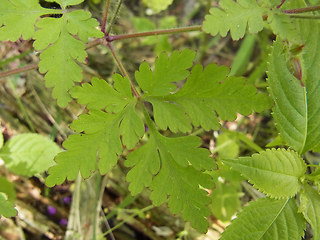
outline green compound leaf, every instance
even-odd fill
[[[0,9],[0,41],[7,41],[9,40],[13,42],[18,40],[22,36],[25,41],[33,37],[35,30],[35,23],[40,16],[48,14],[54,14],[61,13],[61,10],[47,9],[41,7],[38,0],[1,0]]]
[[[123,77],[118,74],[114,74],[113,77],[114,85],[114,89],[104,80],[96,78],[92,78],[91,84],[87,83],[75,87],[70,91],[72,97],[78,99],[78,103],[82,104],[86,104],[88,109],[94,109],[98,110],[101,109],[105,109],[109,112],[118,112],[122,110],[129,102],[133,100],[131,89],[128,79]]]
[[[300,179],[304,174],[306,170],[306,165],[296,152],[283,149],[269,149],[258,154],[253,154],[252,157],[242,157],[237,160],[224,160],[223,162],[231,166],[233,170],[239,171],[242,175],[249,179],[250,182],[254,184],[255,187],[269,196],[277,198],[285,198],[294,196],[299,191],[301,186]]]
[[[54,165],[53,157],[59,152],[60,152],[60,148],[53,142],[49,139],[43,136],[36,134],[19,134],[10,139],[4,146],[0,151],[0,156],[3,160],[5,162],[5,166],[11,171],[17,174],[24,176],[30,177],[36,174],[41,173],[45,171],[50,167]]]
[[[86,103],[91,106],[89,114],[82,114],[79,118],[72,123],[71,128],[82,134],[71,135],[62,145],[68,150],[59,154],[56,158],[57,165],[49,169],[49,176],[46,180],[47,186],[52,186],[56,184],[60,184],[66,179],[71,180],[75,179],[80,171],[82,177],[86,178],[90,176],[93,171],[99,169],[101,174],[104,174],[112,168],[116,163],[124,145],[131,150],[144,134],[144,125],[135,110],[136,102],[129,93],[130,87],[120,75],[114,75],[114,84],[115,90],[111,87],[103,80],[94,78],[91,85],[87,83],[73,89],[73,95],[78,98],[79,102]],[[101,90],[106,90],[105,94],[99,101],[90,97]],[[107,109],[107,113],[98,109]],[[120,134],[123,138],[121,143]],[[119,101],[122,104],[120,109]]]
[[[229,30],[233,40],[238,40],[244,36],[246,32],[247,28],[250,33],[256,33],[262,30],[264,25],[263,20],[263,16],[266,10],[258,5],[256,0],[239,0],[236,2],[232,0],[221,0],[219,4],[221,8],[214,8],[210,9],[210,14],[206,15],[205,20],[203,24],[203,29],[204,31],[213,35],[217,35],[218,33],[224,38],[227,34]]]
[[[300,197],[300,205],[299,209],[303,214],[305,218],[311,226],[314,234],[312,238],[316,240],[320,238],[320,197],[319,192],[315,189],[308,185],[304,185]]]
[[[182,213],[183,218],[187,221],[191,221],[192,226],[202,232],[207,232],[208,223],[205,218],[210,214],[208,207],[210,200],[207,196],[207,192],[199,187],[199,185],[206,188],[212,187],[213,183],[210,176],[200,170],[209,170],[215,167],[213,160],[209,158],[209,152],[205,149],[197,147],[202,143],[198,137],[192,136],[173,138],[168,138],[151,129],[150,138],[147,144],[129,154],[125,163],[126,166],[133,167],[127,175],[127,179],[130,183],[129,189],[134,196],[142,191],[144,187],[149,187],[152,191],[150,198],[156,206],[160,205],[168,200],[168,205],[173,214]]]
[[[222,120],[235,120],[237,112],[244,115],[250,115],[253,111],[260,112],[269,107],[270,103],[268,97],[263,94],[257,94],[256,88],[252,85],[246,84],[245,78],[233,77],[235,76],[228,77],[229,68],[223,66],[219,67],[214,64],[210,64],[203,70],[201,65],[196,65],[192,70],[191,74],[182,89],[176,93],[170,94],[173,89],[172,84],[168,85],[168,79],[162,76],[155,80],[152,85],[163,86],[162,90],[163,96],[155,96],[148,92],[144,97],[145,100],[151,102],[153,107],[155,121],[160,128],[165,130],[168,126],[172,132],[189,132],[192,128],[191,124],[195,126],[200,126],[207,130],[220,128],[219,120],[217,116],[218,114]],[[145,86],[150,83],[152,72],[147,64],[141,64],[139,72],[135,72],[140,85]],[[165,67],[158,63],[155,67],[155,72]],[[179,55],[186,55],[185,50]],[[187,50],[188,55],[190,50]]]
[[[174,51],[168,59],[167,53],[162,52],[155,62],[155,70],[153,73],[146,61],[140,65],[139,70],[135,74],[136,80],[146,96],[152,95],[156,96],[169,94],[170,92],[174,92],[176,89],[176,85],[172,82],[182,81],[189,75],[189,71],[187,69],[191,67],[196,54],[195,51],[189,50],[187,49],[181,52]]]
[[[251,240],[300,240],[304,233],[305,225],[305,221],[302,214],[298,213],[298,209],[293,199],[283,199],[279,200],[264,198],[250,203],[249,206],[245,207],[242,212],[238,214],[237,218],[225,230],[222,235],[221,240],[244,240],[242,239]]]
[[[3,216],[8,218],[17,215],[17,211],[18,210],[14,209],[14,204],[12,202],[8,201],[6,194],[0,192],[0,217]]]
[[[46,85],[49,87],[54,87],[53,92],[53,96],[57,99],[59,107],[60,106],[64,108],[71,99],[67,91],[75,84],[72,82],[80,82],[82,79],[82,70],[78,63],[85,63],[85,59],[87,56],[85,49],[85,44],[88,40],[89,37],[103,37],[103,33],[96,29],[98,22],[91,18],[91,14],[82,10],[77,10],[69,13],[65,13],[61,18],[42,18],[37,23],[37,27],[41,29],[36,32],[34,37],[35,39],[34,46],[36,50],[43,51],[40,55],[39,71],[45,74]],[[75,38],[76,34],[79,38],[79,40]]]
[[[258,1],[252,0],[240,0],[236,1],[230,0],[222,0],[219,2],[220,8],[214,8],[210,9],[210,14],[206,15],[203,25],[203,30],[212,35],[220,34],[224,38],[230,30],[232,40],[238,40],[244,36],[247,30],[249,33],[254,34],[260,32],[264,26],[264,19],[268,23],[274,34],[281,36],[281,38],[294,42],[301,42],[301,37],[297,31],[297,27],[294,21],[289,16],[282,13],[282,10],[278,9],[274,6],[274,1],[270,1],[267,6],[262,7],[258,5]]]
[[[168,8],[168,6],[172,4],[173,0],[143,0],[143,2],[147,7],[151,8],[154,12],[155,13],[157,13]]]
[[[318,37],[320,33],[320,28],[318,23],[312,21],[308,21],[311,25],[302,25],[300,30],[306,41],[303,46],[301,55],[294,56],[294,60],[288,58],[290,54],[284,43],[278,39],[274,44],[270,59],[268,70],[268,76],[269,92],[275,102],[275,106],[273,109],[273,115],[281,137],[285,141],[300,154],[312,149],[319,143],[320,135],[320,77],[319,59],[320,49],[318,46]],[[294,61],[299,65],[292,69],[288,66],[289,61]],[[301,77],[297,76],[301,70]]]

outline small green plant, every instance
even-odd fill
[[[166,203],[173,214],[179,214],[200,232],[205,233],[208,228],[207,217],[214,211],[219,212],[215,206],[209,208],[210,202],[218,204],[219,194],[230,193],[233,199],[238,199],[239,181],[245,177],[265,197],[249,203],[222,235],[221,239],[302,239],[307,221],[313,229],[314,239],[320,239],[320,216],[319,174],[319,166],[305,161],[302,156],[306,151],[319,151],[320,123],[320,63],[318,42],[320,31],[317,12],[320,8],[303,0],[289,1],[221,0],[218,7],[211,8],[202,25],[122,35],[111,35],[110,31],[115,17],[107,22],[110,0],[106,0],[106,6],[100,28],[89,12],[71,8],[84,0],[54,0],[61,9],[49,9],[41,7],[37,0],[0,0],[0,40],[34,39],[33,47],[40,53],[39,69],[45,75],[46,85],[53,88],[53,95],[60,107],[65,107],[73,99],[86,106],[88,111],[82,114],[69,126],[76,132],[63,143],[64,150],[55,157],[56,164],[50,168],[46,184],[50,187],[61,184],[67,179],[75,180],[80,172],[82,178],[88,178],[95,170],[105,175],[116,165],[119,158],[126,152],[125,166],[131,168],[127,175],[130,192],[134,195],[141,193],[147,186],[151,191],[150,198],[155,206]],[[230,32],[232,40],[238,40],[248,34],[257,34],[265,28],[270,29],[276,36],[268,61],[268,88],[271,98],[260,92],[243,77],[234,76],[226,66],[194,64],[196,52],[190,49],[160,53],[152,66],[144,61],[135,72],[133,80],[118,56],[112,41],[137,37],[170,34],[192,31],[199,31],[224,37]],[[250,157],[235,158],[237,154],[221,154],[219,162],[211,157],[209,150],[201,147],[201,139],[194,134],[199,128],[205,131],[218,130],[221,122],[236,120],[237,113],[248,115],[271,108],[273,100],[273,116],[281,138],[289,148],[265,149],[250,143],[257,152]],[[94,76],[90,83],[74,84],[82,81],[81,67],[87,56],[86,49],[105,43],[118,65],[122,74],[114,74],[110,83]],[[173,1],[145,1],[156,12],[165,9]],[[0,214],[11,217],[14,213],[6,197],[0,195],[1,206],[5,206]],[[244,136],[231,134],[219,140],[223,144],[239,141],[247,141]],[[216,179],[224,174],[222,170],[229,173],[232,184],[225,186]],[[229,219],[239,207],[237,202],[236,206],[221,214],[221,218]],[[215,184],[211,197],[205,189],[213,189]],[[171,134],[164,135],[165,130]]]

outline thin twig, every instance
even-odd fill
[[[135,38],[147,36],[162,35],[177,33],[181,33],[195,31],[200,31],[201,29],[201,25],[197,25],[195,26],[183,27],[179,28],[169,29],[159,30],[144,32],[139,33],[125,34],[112,36],[108,36],[106,40],[109,42],[113,42],[111,41],[126,39]]]
[[[93,41],[86,44],[86,50],[87,50],[96,46],[99,45],[103,44],[105,40],[104,38],[100,38],[98,39],[97,39]]]
[[[38,63],[34,63],[34,64],[27,65],[27,66],[11,70],[3,72],[0,73],[0,78],[2,78],[12,75],[17,74],[31,70],[39,68],[38,67]]]
[[[276,7],[279,8],[283,5],[286,0],[282,0],[281,3]]]
[[[0,73],[0,79],[6,77],[17,74],[25,72],[30,70],[37,69],[38,67],[38,63],[34,63],[23,67],[14,69],[12,70],[1,72]],[[94,47],[101,44],[106,40],[104,39],[97,39],[91,42],[86,45],[86,50]]]
[[[148,211],[154,208],[154,206],[152,205],[150,205],[146,207],[142,209],[141,209],[139,213],[136,213],[128,217],[128,219],[132,219],[137,216],[141,213]],[[104,236],[108,235],[111,232],[117,229],[129,220],[124,220],[122,221],[112,228],[104,233],[103,232],[103,236]]]
[[[307,12],[318,11],[320,10],[320,6],[313,6],[309,7],[295,9],[285,10],[281,11],[286,14],[292,14],[303,13]]]
[[[107,44],[107,45],[109,48],[121,71],[124,76],[125,77],[129,80],[132,91],[134,95],[138,98],[140,98],[140,95],[135,88],[132,81],[129,76],[119,57],[115,50],[113,46],[109,41]]]
[[[107,0],[106,3],[103,16],[101,27],[101,31],[104,33],[106,33],[106,26],[108,14],[109,9],[110,5],[110,0]]]
[[[105,33],[106,35],[110,35],[109,34],[117,16],[119,14],[120,8],[122,4],[123,0],[119,0],[119,2],[112,18],[109,24],[108,25],[108,26]]]
[[[307,20],[311,19],[312,20],[316,19],[320,19],[320,16],[318,15],[298,15],[290,14],[289,17],[292,18],[307,19]]]
[[[105,175],[102,180],[100,188],[100,192],[99,201],[100,206],[101,206],[102,200],[104,195],[106,184],[107,186],[108,176],[109,175]],[[111,228],[107,219],[105,218],[107,217],[104,217],[103,220],[106,226],[108,231],[111,229]],[[111,239],[112,240],[116,240],[114,236],[112,231],[110,231],[109,235]],[[101,207],[98,209],[101,210]]]

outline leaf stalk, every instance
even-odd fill
[[[31,70],[39,68],[38,67],[38,63],[33,63],[35,64],[32,64],[19,68],[3,72],[0,73],[0,78],[2,78],[7,77],[12,75],[17,74]]]
[[[177,33],[181,33],[195,31],[201,31],[201,25],[194,25],[196,26],[191,26],[178,28],[168,29],[159,30],[144,32],[128,34],[123,34],[112,36],[107,36],[106,39],[109,43],[110,42],[117,40],[121,40],[126,39],[143,37],[148,36],[163,35]]]
[[[110,1],[112,0],[107,0],[106,3],[103,15],[101,27],[101,31],[105,34],[106,34],[106,26],[108,14],[109,9],[110,5]]]
[[[286,14],[294,14],[303,13],[315,11],[319,11],[320,10],[320,6],[312,6],[308,7],[295,9],[285,10],[281,11]]]
[[[125,77],[129,80],[131,88],[132,91],[136,98],[137,97],[139,100],[140,96],[140,95],[135,88],[132,81],[129,76],[129,75],[126,70],[120,59],[113,46],[110,42],[107,42],[107,46],[108,46],[113,56],[117,63],[119,68],[123,75]]]

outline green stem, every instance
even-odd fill
[[[142,37],[147,36],[161,35],[177,33],[181,33],[195,31],[200,31],[201,29],[201,25],[195,25],[197,26],[181,27],[182,28],[167,29],[151,31],[138,33],[126,34],[112,36],[108,36],[107,39],[108,42],[113,42],[111,41],[126,39]]]
[[[95,199],[94,203],[95,203],[93,211],[94,211],[93,220],[93,232],[92,239],[95,240],[96,240],[97,232],[98,222],[100,211],[100,204],[99,200],[101,184],[101,175],[98,173],[96,173],[95,176]]]
[[[282,0],[281,3],[276,7],[279,8],[283,5],[286,0]]]
[[[107,0],[106,3],[103,15],[101,27],[101,31],[104,33],[106,33],[106,26],[108,14],[109,9],[110,5],[110,1],[112,0]]]
[[[109,41],[107,44],[107,45],[109,48],[121,71],[124,76],[125,77],[129,80],[131,88],[132,91],[134,95],[138,98],[140,98],[140,96],[136,89],[135,88],[132,81],[131,80],[125,68],[120,59],[113,46]]]
[[[75,236],[78,236],[78,233],[81,237],[81,231],[80,214],[79,209],[80,211],[80,194],[82,179],[80,173],[79,173],[76,179],[75,184],[74,191],[72,197],[72,202],[69,216],[67,229],[64,240],[71,240],[75,239]]]
[[[319,11],[320,10],[320,6],[313,6],[309,7],[295,9],[285,10],[281,11],[286,14],[292,14],[303,13],[315,11]]]
[[[110,32],[113,25],[118,14],[119,14],[120,8],[122,4],[123,0],[119,0],[119,2],[112,18],[107,28],[105,33],[106,33],[107,36]]]
[[[104,233],[103,232],[103,237],[104,237],[113,231],[117,229],[125,223],[128,221],[126,220],[124,220],[122,221],[112,228]],[[129,218],[131,219],[137,216],[141,213],[145,212],[152,209],[153,208],[155,207],[152,205],[150,205],[140,210],[139,213],[136,213],[130,216]]]
[[[310,20],[315,19],[320,19],[320,16],[318,15],[289,15],[290,18],[294,18],[305,19],[312,19]]]

